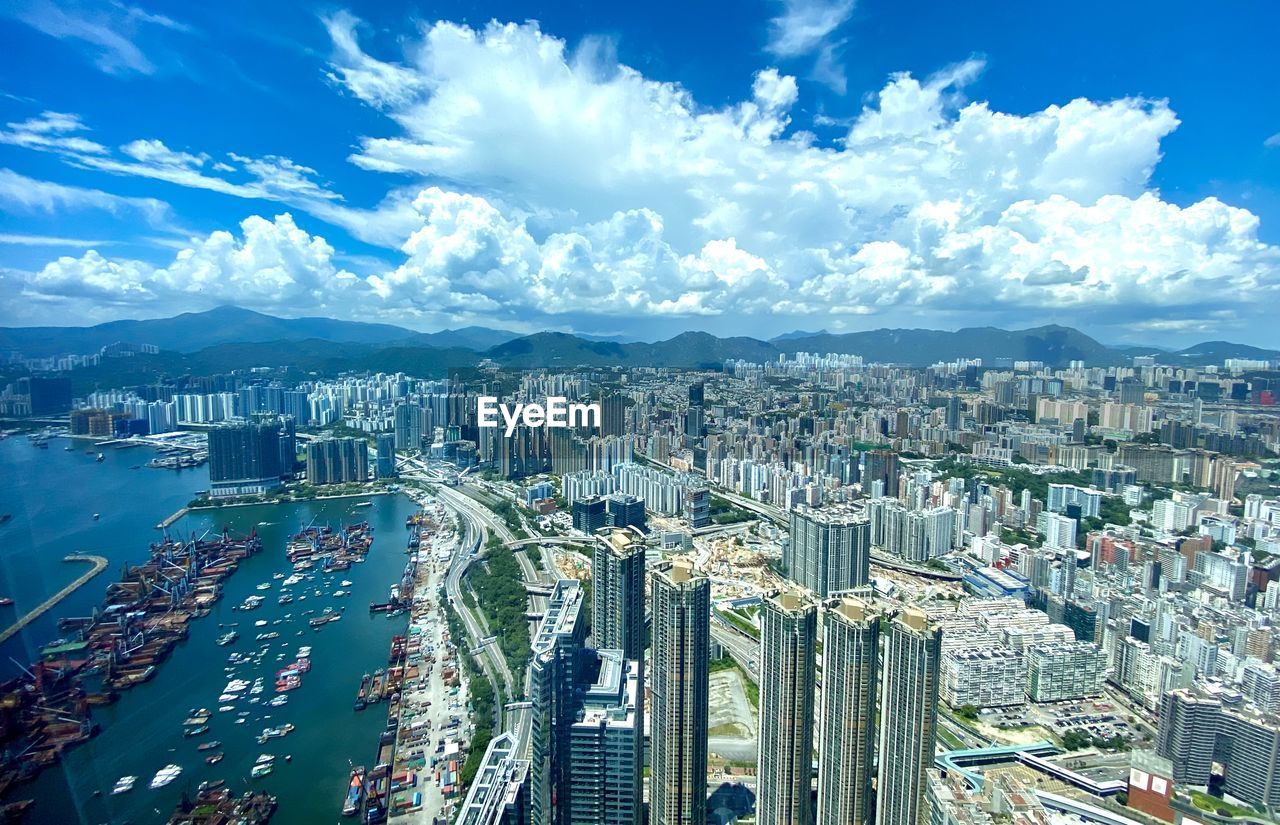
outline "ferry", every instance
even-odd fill
[[[149,787],[155,789],[166,786],[176,779],[181,774],[182,770],[180,766],[173,764],[170,764],[158,771],[151,781]]]
[[[342,810],[342,815],[347,817],[354,816],[360,811],[364,793],[364,767],[357,767],[352,770],[347,792]]]
[[[121,777],[115,785],[111,793],[113,795],[118,795],[132,790],[138,777],[130,775]]]

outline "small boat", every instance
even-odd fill
[[[222,743],[218,740],[210,740],[210,741],[202,743],[197,746],[197,751],[202,751],[213,750],[219,747]]]
[[[267,590],[271,589],[271,584],[268,582],[264,582],[259,584],[256,589],[260,591]]]
[[[347,595],[346,591],[340,589],[334,592],[334,597],[342,597]]]
[[[105,457],[103,453],[98,453],[94,461],[101,462],[105,461]]]
[[[10,606],[14,604],[13,599],[6,597],[0,597],[0,606]]]
[[[92,516],[92,520],[96,521],[100,520],[100,514],[95,512]]]
[[[189,729],[184,732],[184,737],[188,738],[201,735],[208,732],[209,727],[206,723]]]
[[[259,755],[255,761],[255,765],[262,764],[267,764],[273,762],[275,758],[274,755],[265,753]]]
[[[201,782],[198,788],[198,793],[215,790],[219,789],[226,784],[226,780],[220,779],[219,780],[207,781]]]
[[[155,789],[166,786],[177,778],[182,773],[182,768],[174,764],[168,764],[158,772],[151,781],[149,787]]]
[[[373,502],[369,501],[364,501],[356,504],[355,505],[356,508],[366,508],[372,506]]]
[[[206,764],[211,765],[217,764],[219,762],[224,758],[224,754],[221,752],[219,752],[206,757],[205,760]]]
[[[131,791],[138,777],[130,775],[121,777],[117,782],[111,792],[112,795],[117,795]]]
[[[350,587],[354,584],[352,581],[343,579],[339,584],[343,587]]]
[[[270,623],[266,620],[257,620],[254,624],[255,627],[263,627],[268,625]]]

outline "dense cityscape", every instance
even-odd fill
[[[31,421],[30,444],[84,439],[95,450],[152,449],[158,472],[207,461],[209,483],[190,509],[343,494],[410,494],[438,518],[447,542],[419,552],[398,598],[414,623],[445,610],[444,645],[461,653],[456,679],[469,712],[437,735],[421,735],[401,711],[387,763],[426,756],[380,803],[371,781],[367,816],[470,823],[675,822],[1101,822],[1264,821],[1280,808],[1280,678],[1275,624],[1280,605],[1280,516],[1276,361],[1181,367],[1138,355],[1128,367],[962,359],[921,369],[866,362],[856,355],[801,353],[766,363],[729,359],[716,370],[484,368],[475,376],[434,379],[375,373],[291,381],[291,371],[256,369],[75,394],[71,378],[36,372],[6,388],[7,410]],[[497,429],[477,427],[477,396],[519,403],[557,396],[600,405],[598,427]]]
[[[1280,3],[972,3],[871,0],[597,3],[514,0],[290,0],[201,4],[157,0],[0,1],[0,825],[1280,825],[1280,58]]]

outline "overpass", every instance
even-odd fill
[[[1062,751],[1053,743],[1047,740],[1028,744],[950,751],[936,757],[935,763],[941,770],[958,772],[971,787],[981,787],[984,778],[980,771],[973,769],[984,766],[1016,762],[1098,797],[1107,797],[1127,790],[1128,782],[1120,780],[1098,781],[1044,758]]]
[[[596,541],[590,537],[558,536],[544,537],[520,539],[514,539],[506,542],[505,546],[514,549],[532,545],[548,544],[565,545],[577,545],[592,546]]]

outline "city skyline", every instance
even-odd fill
[[[983,17],[937,6],[939,35],[922,36],[913,16],[873,3],[791,1],[748,8],[733,18],[671,6],[668,27],[626,10],[577,15],[498,3],[477,13],[444,5],[427,21],[376,7],[242,9],[233,21],[192,9],[17,3],[0,20],[13,57],[0,64],[0,288],[13,323],[32,324],[160,316],[233,302],[270,312],[393,322],[424,330],[465,325],[653,336],[700,328],[721,335],[911,327],[1074,325],[1108,342],[1188,343],[1212,337],[1269,344],[1262,314],[1280,289],[1276,191],[1280,122],[1272,110],[1238,104],[1266,97],[1264,79],[1276,71],[1260,33],[1274,28],[1274,10],[1257,5],[1225,18],[1176,20],[1157,45],[1204,57],[1193,74],[1155,58],[1156,43],[1131,36],[1150,7],[1084,9],[1055,28],[1053,71],[1044,69],[1037,22],[1018,9]],[[727,27],[729,47],[705,47],[717,27]],[[22,71],[35,58],[51,71]]]

